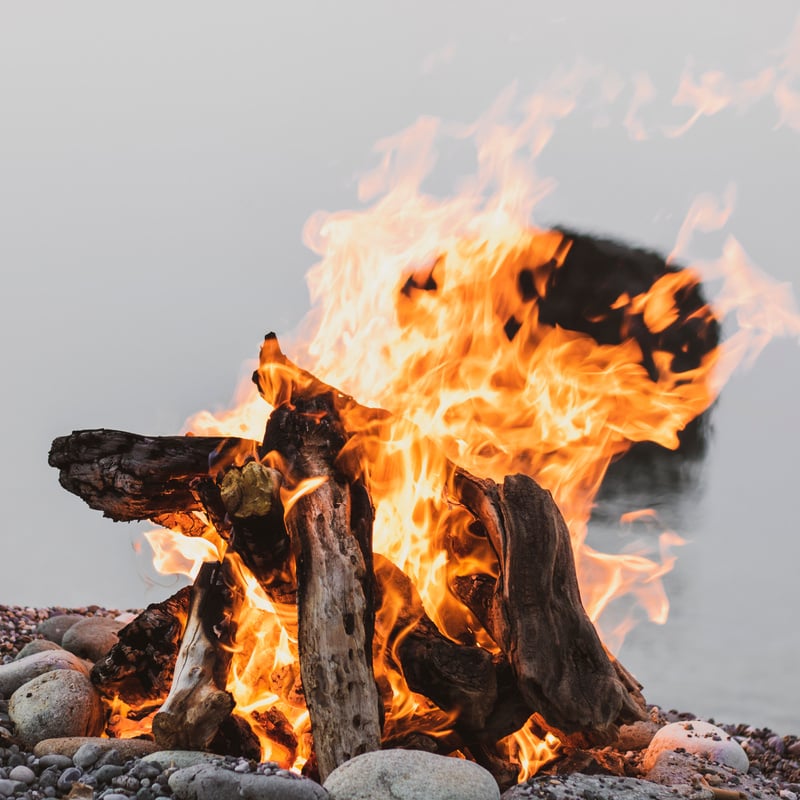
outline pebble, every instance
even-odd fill
[[[43,740],[57,736],[96,735],[103,731],[104,713],[102,703],[95,688],[83,674],[69,670],[58,670],[40,675],[17,689],[11,697],[9,704],[9,713],[16,728],[16,736],[24,746],[32,747]]]
[[[19,765],[10,770],[8,777],[12,780],[19,781],[28,785],[33,783],[36,779],[36,775],[32,769],[25,765]]]
[[[19,688],[40,675],[57,670],[71,670],[88,677],[89,671],[84,661],[77,656],[64,650],[58,649],[33,654],[0,666],[0,694],[9,697]]]
[[[83,769],[87,769],[96,763],[99,758],[104,752],[102,746],[92,742],[87,742],[79,747],[71,759],[75,765]]]
[[[50,650],[63,650],[59,644],[46,639],[34,639],[23,646],[13,660],[18,660],[27,656]]]
[[[315,782],[281,769],[272,770],[272,774],[256,773],[239,773],[220,764],[198,764],[175,771],[169,778],[169,785],[178,800],[325,800],[329,794]],[[374,795],[374,800],[378,800],[383,796]],[[396,796],[395,800],[401,800],[400,796]],[[431,800],[435,796],[429,795]]]
[[[39,623],[36,630],[41,635],[48,640],[60,646],[64,636],[71,626],[84,619],[86,615],[74,614],[57,614],[46,619]]]
[[[745,774],[749,767],[749,759],[741,745],[722,729],[705,721],[695,720],[676,722],[666,725],[655,734],[645,753],[643,764],[644,770],[651,770],[661,752],[681,749],[688,753],[698,755],[702,757],[731,767]]]
[[[72,625],[64,634],[61,645],[64,649],[90,661],[95,662],[104,657],[108,652],[118,641],[117,633],[124,625],[112,618],[95,616],[83,619]]]
[[[492,800],[500,797],[497,785],[491,774],[473,762],[412,750],[389,749],[359,755],[341,765],[330,773],[323,785],[332,800]]]
[[[196,751],[176,750],[157,750],[146,755],[141,760],[147,763],[155,763],[164,767],[171,767],[179,769],[200,764],[217,763],[221,763],[224,759],[222,756],[210,753]]]
[[[24,791],[28,786],[24,783],[8,779],[0,779],[0,795],[7,797],[11,796],[17,792]]]

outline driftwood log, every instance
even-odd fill
[[[338,765],[357,755],[380,748],[382,723],[379,698],[372,667],[372,647],[374,620],[374,579],[372,567],[372,506],[362,481],[349,479],[334,464],[345,439],[330,394],[307,398],[295,397],[276,408],[268,422],[262,450],[278,452],[283,457],[287,480],[301,493],[286,515],[286,526],[299,551],[297,559],[298,607],[298,648],[304,692],[312,723],[318,768],[322,782]],[[301,482],[313,481],[311,491],[302,491]]]

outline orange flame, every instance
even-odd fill
[[[689,369],[673,369],[672,354],[655,349],[652,370],[644,368],[642,348],[632,335],[617,344],[599,344],[587,334],[540,322],[540,302],[570,252],[570,237],[531,226],[533,208],[555,185],[536,176],[534,161],[597,72],[585,66],[555,78],[542,93],[522,102],[516,125],[507,120],[515,111],[513,89],[505,93],[488,113],[472,125],[449,129],[429,117],[376,145],[381,163],[359,182],[359,199],[372,204],[358,210],[313,215],[303,232],[307,245],[321,258],[307,274],[313,310],[290,353],[304,368],[369,405],[387,408],[396,417],[381,428],[380,459],[365,466],[375,510],[374,548],[410,576],[430,617],[452,638],[464,632],[466,612],[448,591],[448,573],[457,568],[492,573],[491,553],[477,563],[453,565],[444,551],[442,531],[468,526],[467,512],[451,503],[443,482],[446,458],[485,478],[527,471],[554,494],[570,528],[584,606],[613,650],[632,624],[627,620],[605,631],[601,615],[617,597],[630,594],[656,623],[666,621],[668,603],[661,579],[674,563],[673,549],[684,541],[671,531],[660,534],[658,559],[643,551],[608,555],[587,547],[586,536],[594,498],[609,464],[636,442],[650,441],[675,449],[681,429],[709,407],[736,364],[753,358],[773,335],[800,335],[800,324],[788,287],[777,285],[750,265],[739,243],[729,237],[719,260],[664,274],[646,290],[622,292],[610,306],[627,325],[640,316],[649,332],[657,335],[679,321],[679,299],[703,277],[722,278],[722,288],[713,306],[696,309],[692,320],[702,327],[721,319],[737,328],[724,343]],[[241,620],[229,687],[242,713],[261,735],[264,756],[298,768],[310,752],[308,714],[299,695],[295,611],[272,604],[243,565],[239,565],[251,604]],[[677,134],[731,104],[743,107],[756,96],[773,91],[785,124],[793,125],[799,107],[787,80],[800,72],[797,54],[791,48],[779,68],[734,85],[719,73],[706,73],[696,82],[687,69],[674,101],[693,110],[687,122],[667,134]],[[452,197],[435,198],[421,189],[435,162],[434,144],[447,135],[475,143],[477,170]],[[261,438],[269,411],[248,383],[235,410],[216,416],[204,412],[188,422],[193,432]],[[722,228],[734,208],[733,186],[721,201],[703,196],[690,209],[670,259],[684,257],[694,235]],[[540,741],[527,726],[510,743],[525,778],[551,757],[558,740]],[[390,674],[393,719],[428,712],[431,704],[410,692],[401,675]],[[637,112],[656,92],[647,75],[640,75],[625,123],[633,139],[647,137]],[[185,568],[196,569],[197,559],[222,557],[224,545],[211,537],[180,542]],[[305,483],[283,497],[285,508],[317,484]],[[623,522],[653,518],[649,510],[624,515]],[[492,649],[490,637],[477,631],[478,643]],[[149,536],[161,548],[173,538]],[[607,80],[603,90],[609,98],[617,89]]]

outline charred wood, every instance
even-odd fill
[[[153,720],[153,731],[156,742],[165,749],[184,749],[207,750],[234,708],[234,701],[226,686],[236,627],[235,622],[243,597],[231,573],[229,562],[203,564],[192,587],[188,619],[176,661],[173,682],[168,696]]]
[[[473,612],[485,618],[488,631],[509,660],[525,704],[543,716],[548,726],[562,733],[591,732],[601,739],[612,737],[617,723],[641,719],[644,714],[625,683],[618,676],[581,604],[569,533],[550,494],[525,475],[507,476],[502,486],[457,470],[453,488],[461,501],[483,523],[501,566],[490,604],[486,599],[485,584],[474,596],[480,599]]]
[[[376,620],[377,626],[386,638],[385,649],[386,655],[398,663],[410,689],[427,697],[440,708],[457,715],[457,725],[467,730],[482,730],[495,707],[497,699],[496,667],[489,652],[479,647],[469,647],[453,641],[444,636],[425,612],[421,599],[410,579],[385,557],[375,554],[374,563],[380,599]]]
[[[117,696],[125,703],[135,708],[145,707],[151,710],[161,704],[167,696],[172,679],[176,659],[188,614],[191,588],[185,587],[163,602],[151,604],[131,622],[118,632],[118,641],[104,658],[97,662],[91,672],[91,680],[102,694],[110,698]]]
[[[336,459],[346,440],[330,393],[306,398],[297,394],[275,409],[267,425],[262,452],[276,451],[283,459],[287,478],[299,494],[286,515],[286,527],[299,552],[297,560],[298,602],[298,644],[303,688],[311,720],[320,777],[324,780],[336,766],[361,753],[380,748],[381,733],[380,705],[372,667],[372,643],[374,620],[374,581],[372,569],[372,506],[362,482],[348,479],[336,466]],[[308,480],[305,492],[299,486]]]
[[[191,485],[194,480],[215,474],[231,463],[244,461],[247,455],[255,452],[259,443],[235,438],[182,436],[152,437],[106,429],[75,431],[52,442],[48,463],[60,470],[59,481],[66,490],[81,497],[90,507],[117,521],[160,520],[169,521],[170,516],[188,533],[202,530],[192,512],[202,512],[205,508]]]

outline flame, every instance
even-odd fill
[[[727,239],[719,259],[664,273],[648,287],[622,290],[591,323],[615,313],[622,334],[619,342],[599,343],[591,335],[543,320],[543,307],[573,246],[568,234],[536,228],[531,221],[536,204],[554,188],[554,182],[536,174],[535,161],[553,134],[558,121],[571,113],[593,80],[609,104],[619,92],[619,84],[586,64],[555,77],[540,93],[518,104],[512,87],[473,125],[450,127],[428,117],[376,145],[380,163],[358,183],[362,209],[314,215],[305,225],[304,240],[319,259],[307,275],[313,309],[289,353],[301,366],[367,405],[388,409],[394,417],[362,437],[365,476],[375,508],[374,549],[410,577],[428,615],[453,640],[468,635],[490,651],[497,646],[447,589],[453,575],[497,574],[489,546],[459,560],[449,557],[443,542],[452,530],[468,536],[469,514],[449,498],[445,478],[449,462],[500,482],[507,473],[526,472],[552,492],[569,526],[584,605],[612,651],[619,646],[633,618],[604,628],[603,614],[620,596],[631,596],[654,622],[665,622],[669,604],[661,579],[672,567],[682,538],[669,530],[658,537],[658,555],[644,549],[616,554],[599,553],[585,543],[594,499],[609,464],[636,443],[650,441],[674,450],[679,432],[710,406],[737,363],[750,361],[775,335],[800,336],[800,322],[789,290],[756,270],[735,238]],[[262,756],[299,769],[310,754],[310,725],[299,684],[295,609],[272,604],[243,564],[237,564],[249,601],[239,621],[229,685],[238,711],[261,737]],[[713,71],[695,79],[687,67],[673,102],[692,111],[688,119],[665,135],[681,135],[704,117],[772,92],[784,123],[797,127],[797,96],[789,86],[800,70],[799,50],[792,44],[780,64],[738,84]],[[203,559],[235,558],[211,527],[203,537],[190,539],[163,531],[149,534],[159,570],[193,574]],[[248,382],[240,391],[235,409],[217,415],[202,411],[187,423],[191,432],[261,438],[269,411]],[[447,137],[475,143],[476,170],[451,197],[433,197],[421,188],[436,163],[435,146]],[[663,333],[689,324],[699,337],[720,321],[735,329],[717,349],[709,349],[688,366],[657,345],[646,359],[640,340],[631,333],[638,324],[658,343]],[[409,689],[400,671],[384,670],[376,662],[376,675],[390,687],[386,721],[430,719],[429,735],[447,735],[451,720]],[[730,186],[722,199],[703,195],[690,208],[669,260],[684,259],[695,236],[722,229],[733,211],[736,187]],[[557,752],[559,740],[529,724],[505,742],[525,779]],[[623,123],[634,140],[648,137],[637,112],[656,95],[653,82],[643,73],[635,77],[633,99]],[[703,278],[722,282],[712,307],[699,301],[687,317],[682,304]],[[389,597],[377,613],[377,630],[392,628],[401,610],[401,599]],[[285,509],[320,483],[315,480],[281,491]],[[649,509],[623,515],[623,524],[654,522]]]

